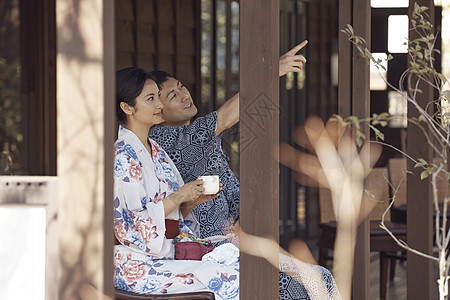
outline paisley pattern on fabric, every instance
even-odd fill
[[[189,125],[181,127],[174,127],[158,125],[152,127],[149,133],[149,137],[157,142],[167,152],[179,171],[184,181],[189,182],[194,180],[203,175],[218,175],[223,185],[223,189],[219,194],[220,196],[212,200],[197,206],[192,212],[200,224],[200,237],[205,238],[212,236],[224,234],[223,229],[230,221],[233,223],[238,219],[239,211],[239,182],[233,173],[229,166],[227,157],[223,152],[221,144],[221,135],[216,136],[217,116],[217,112],[212,112],[204,117],[200,117],[196,119]]]

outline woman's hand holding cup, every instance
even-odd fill
[[[185,213],[187,209],[190,212],[194,207],[202,203],[204,203],[219,196],[218,192],[222,190],[222,184],[219,179],[217,175],[210,176],[200,176],[197,180],[190,182],[184,185],[195,183],[199,183],[201,188],[201,193],[199,194],[196,193],[197,197],[190,202],[186,201],[181,205],[181,207]],[[214,177],[212,179],[209,177]],[[186,213],[183,214],[186,215]]]
[[[174,193],[178,193],[181,197],[180,198],[180,204],[187,203],[191,203],[197,200],[204,193],[203,180],[199,178],[193,181],[192,181],[185,184]]]

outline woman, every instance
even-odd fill
[[[184,184],[176,168],[165,152],[152,140],[148,138],[148,132],[151,126],[162,122],[161,113],[163,106],[159,99],[159,89],[149,74],[138,68],[129,68],[117,72],[117,115],[121,125],[115,145],[114,182],[114,229],[116,237],[120,244],[115,246],[114,266],[115,270],[115,284],[118,289],[140,293],[149,293],[158,294],[208,290],[215,292],[219,299],[239,299],[238,261],[229,266],[216,263],[188,260],[174,260],[174,247],[171,239],[165,237],[166,231],[166,219],[179,221],[180,231],[199,236],[197,223],[190,212],[195,205],[210,200],[218,195],[202,196],[203,188],[201,179]]]
[[[117,72],[116,79],[117,92],[116,101],[118,118],[121,125],[115,145],[114,180],[114,229],[116,237],[120,244],[115,246],[114,264],[115,270],[115,285],[118,289],[140,293],[162,294],[195,291],[213,291],[218,299],[239,299],[239,263],[231,244],[222,245],[206,255],[204,261],[182,260],[174,260],[174,247],[171,239],[166,235],[169,228],[165,225],[178,221],[180,231],[198,236],[199,230],[197,221],[191,214],[192,209],[198,204],[208,201],[218,195],[207,196],[203,195],[202,180],[198,179],[184,184],[176,168],[171,160],[158,144],[148,137],[148,132],[151,127],[162,122],[161,113],[163,106],[159,99],[159,88],[149,73],[137,68],[129,68]],[[328,270],[301,262],[279,252],[278,246],[273,242],[241,233],[242,247],[247,253],[265,258],[275,266],[280,265],[280,299],[339,299],[339,294]],[[295,289],[286,289],[286,286],[296,286]],[[271,254],[263,249],[272,249]],[[297,284],[291,285],[289,281],[295,281]]]

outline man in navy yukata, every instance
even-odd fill
[[[151,127],[149,137],[155,140],[169,155],[178,169],[185,182],[190,182],[203,175],[219,175],[223,186],[220,196],[207,202],[196,206],[193,212],[200,225],[201,238],[217,235],[223,235],[225,226],[238,220],[239,214],[239,182],[228,165],[227,156],[223,153],[221,145],[221,133],[235,125],[239,120],[239,93],[228,100],[217,110],[191,121],[197,113],[197,109],[188,90],[184,87],[180,81],[164,71],[155,71],[151,73],[162,87],[160,100],[164,104],[163,113],[164,124]],[[279,58],[279,77],[291,72],[299,72],[306,62],[306,58],[296,53],[306,45],[308,41],[304,41]]]
[[[182,83],[171,75],[163,71],[153,71],[152,74],[161,86],[161,95],[160,99],[164,106],[163,111],[164,124],[152,126],[148,136],[156,141],[169,155],[178,169],[184,181],[189,182],[194,180],[203,175],[219,175],[224,189],[219,193],[219,197],[198,205],[193,209],[193,213],[200,225],[200,238],[206,238],[217,235],[224,235],[224,229],[239,219],[239,182],[228,165],[227,156],[223,153],[221,145],[221,134],[239,121],[239,93],[235,95],[224,103],[218,110],[192,120],[197,113],[197,109],[194,104],[190,93]],[[288,275],[280,271],[279,290],[280,300],[305,299],[310,299],[304,286]],[[304,57],[296,54],[308,43],[304,41],[279,58],[279,77],[283,76],[290,72],[299,72],[307,61]],[[324,269],[323,277],[327,286],[331,286],[331,273]]]

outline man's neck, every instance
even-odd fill
[[[181,127],[187,125],[191,124],[190,123],[190,120],[186,121],[180,122],[163,122],[162,125],[164,126],[177,127]]]

